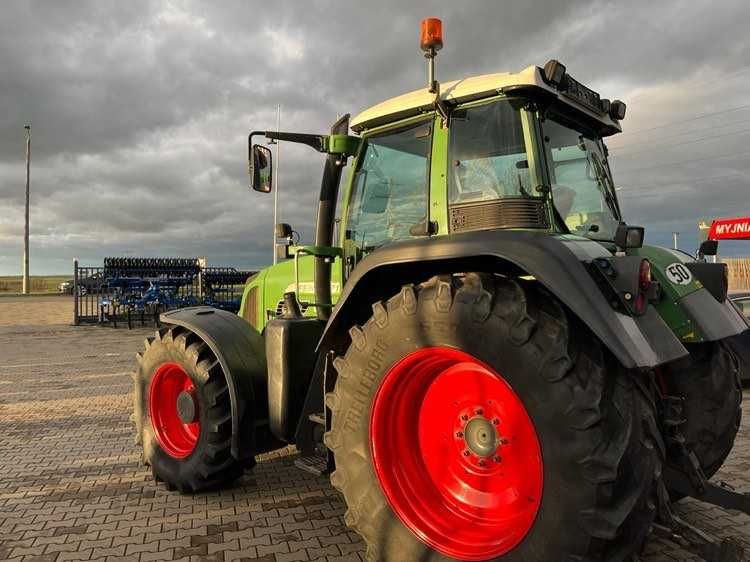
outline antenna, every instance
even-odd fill
[[[279,176],[280,144],[273,139],[267,144],[276,144],[275,172],[274,175],[275,184],[273,208],[273,227],[274,231],[273,248],[273,264],[275,265],[278,260],[276,249],[277,245],[277,239],[275,231],[278,220]],[[281,104],[277,104],[277,135],[280,131],[281,113]]]

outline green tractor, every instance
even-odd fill
[[[739,422],[739,365],[724,340],[749,328],[740,314],[726,300],[726,269],[669,250],[643,246],[643,229],[623,222],[609,168],[604,138],[619,132],[626,105],[605,99],[570,76],[558,61],[512,73],[486,75],[440,84],[434,78],[434,59],[442,44],[439,20],[424,20],[421,46],[428,60],[429,86],[374,106],[352,120],[342,116],[327,135],[277,132],[251,132],[248,145],[252,189],[267,194],[273,187],[271,153],[257,137],[305,144],[325,155],[314,245],[298,245],[290,225],[276,225],[281,261],[248,279],[239,316],[204,306],[163,313],[164,327],[146,342],[135,377],[136,435],[156,479],[185,493],[221,486],[245,473],[258,454],[295,444],[298,468],[329,477],[347,502],[346,523],[365,539],[369,560],[629,560],[638,553],[653,528],[668,528],[695,539],[707,559],[739,560],[735,544],[718,542],[681,521],[671,510],[671,502],[685,495],[750,512],[745,496],[707,482],[731,449]],[[349,160],[351,172],[339,196],[342,171]]]

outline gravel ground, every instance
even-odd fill
[[[270,562],[305,560],[361,560],[364,545],[343,523],[344,503],[325,478],[310,475],[293,468],[294,450],[290,448],[264,458],[234,486],[223,491],[193,495],[172,494],[154,483],[149,471],[141,465],[129,419],[132,401],[130,372],[134,364],[133,352],[141,349],[143,338],[152,331],[68,326],[71,309],[62,297],[32,299],[0,299],[0,324],[8,324],[15,317],[16,325],[0,327],[0,556],[0,560],[259,560]],[[739,537],[750,553],[750,516],[687,500],[678,505],[677,512],[687,520],[718,535]],[[729,460],[717,477],[750,491],[750,434],[746,423]],[[643,561],[700,560],[673,542],[655,537],[648,544]]]
[[[15,297],[7,296],[0,297],[0,326],[58,325],[73,324],[73,296],[65,296],[51,295],[47,296]]]

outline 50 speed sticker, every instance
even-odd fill
[[[679,285],[686,285],[692,283],[692,275],[689,269],[682,263],[677,262],[669,265],[665,268],[665,270],[667,277],[671,283]]]

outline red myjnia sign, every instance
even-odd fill
[[[735,239],[750,239],[750,217],[738,217],[740,218],[717,219],[712,222],[708,237],[709,240]]]

